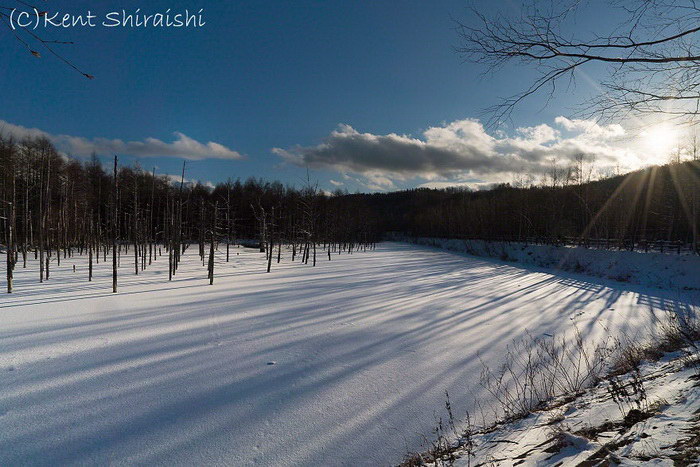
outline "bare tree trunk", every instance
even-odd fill
[[[15,250],[13,230],[15,221],[15,179],[14,166],[10,167],[11,174],[10,174],[12,181],[12,196],[11,201],[9,204],[10,209],[9,216],[7,220],[8,230],[8,234],[6,258],[7,274],[7,293],[12,293],[13,287],[13,272],[15,261]]]
[[[177,224],[177,229],[175,237],[175,246],[173,268],[173,275],[177,271],[180,260],[182,241],[182,222],[183,206],[182,195],[184,184],[184,180],[186,161],[183,161],[183,165],[178,197]]]
[[[150,205],[150,209],[149,216],[150,214],[149,225],[149,257],[148,261],[149,267],[152,263],[153,257],[153,248],[155,241],[155,231],[153,223],[154,200],[155,194],[155,178],[156,170],[154,166],[152,176],[152,185]]]
[[[267,260],[268,258],[267,270],[268,274],[271,270],[271,266],[274,249],[274,240],[275,214],[275,210],[273,206],[271,213],[271,218],[268,235],[268,243]]]
[[[100,242],[102,237],[102,233],[100,227],[101,223],[99,213],[97,219],[97,226],[95,230],[95,235],[93,239],[94,243],[95,251],[95,259],[97,264],[99,265],[100,251]],[[99,203],[98,208],[99,210]]]
[[[139,266],[138,229],[138,197],[137,190],[138,190],[136,174],[134,174],[134,197],[133,204],[134,202],[133,213],[133,220],[132,231],[134,251],[134,259],[135,275],[138,275],[139,270]]]
[[[204,201],[203,197],[200,201],[199,224],[199,255],[203,267],[205,264],[205,245],[204,247],[205,239],[205,231],[204,208]]]
[[[55,248],[56,246],[57,262],[57,266],[60,267],[60,260],[61,254],[60,247],[61,233],[63,230],[64,222],[63,224],[64,210],[64,204],[63,187],[61,187],[59,191],[60,196],[59,199],[59,207],[55,238],[56,243]]]
[[[114,158],[114,174],[113,197],[113,225],[112,240],[113,272],[112,277],[113,293],[117,293],[117,254],[118,256],[117,247],[118,223],[118,204],[117,206],[118,198],[118,160],[116,155]]]
[[[50,273],[49,266],[51,251],[51,238],[49,234],[49,217],[51,205],[50,186],[50,159],[47,159],[47,168],[46,191],[44,211],[44,224],[43,229],[46,240],[45,251],[45,280],[49,280]]]
[[[93,233],[93,224],[92,217],[93,215],[91,211],[90,220],[90,225],[88,239],[89,264],[88,272],[89,277],[88,279],[91,283],[93,276],[93,238],[94,240]]]
[[[214,268],[215,260],[214,262],[215,242],[215,238],[217,222],[218,201],[214,207],[213,223],[212,225],[210,239],[209,264],[209,284],[213,286],[214,278]]]
[[[23,268],[26,268],[27,264],[28,245],[29,217],[29,177],[27,171],[25,171],[24,207],[23,232],[23,244],[22,248],[23,260]]]
[[[226,262],[229,263],[230,251],[231,230],[230,213],[230,199],[231,183],[230,178],[227,182],[227,190],[226,213]]]
[[[45,219],[44,205],[45,201],[44,199],[47,194],[42,185],[40,185],[39,210],[39,252],[40,274],[40,283],[43,283],[44,277],[44,241]],[[48,187],[49,162],[48,156],[46,156],[46,183]],[[43,180],[39,181],[43,183]]]
[[[174,268],[174,258],[175,236],[174,232],[175,226],[174,218],[175,216],[175,202],[173,199],[171,202],[170,209],[171,213],[170,218],[169,241],[169,246],[168,250],[169,254],[169,281],[172,281],[172,279]]]
[[[8,245],[6,254],[7,278],[7,293],[12,293],[13,285],[13,257],[12,248],[13,236],[12,227],[10,223],[8,238]]]

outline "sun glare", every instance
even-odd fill
[[[678,131],[673,127],[666,124],[659,124],[641,133],[643,139],[643,143],[651,150],[654,152],[656,157],[665,156],[672,152],[676,148],[678,141]]]

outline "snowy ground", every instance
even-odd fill
[[[513,263],[581,273],[601,278],[670,290],[700,290],[700,255],[650,252],[595,249],[580,247],[526,244],[515,242],[495,242],[478,240],[445,239],[420,237],[416,238],[404,237],[403,239],[421,245],[440,247],[447,250],[503,260]]]
[[[611,465],[697,465],[700,448],[700,375],[696,365],[686,366],[688,359],[679,353],[666,355],[661,361],[644,364],[637,375],[629,374],[616,378],[614,383],[625,390],[615,390],[609,381],[604,381],[584,395],[569,401],[553,401],[554,408],[537,412],[523,419],[471,437],[471,451],[460,450],[455,455],[462,456],[453,463],[458,467],[466,467],[470,465]]]
[[[108,463],[270,465],[383,465],[399,462],[406,452],[420,450],[434,427],[447,390],[458,415],[473,398],[486,398],[478,383],[482,360],[496,366],[510,341],[529,330],[534,336],[569,332],[574,323],[587,338],[644,333],[669,310],[684,312],[700,303],[697,291],[668,291],[499,262],[413,245],[385,242],[372,252],[335,256],[330,263],[321,255],[317,268],[289,263],[289,258],[265,275],[263,254],[243,248],[230,264],[218,263],[215,285],[209,286],[195,247],[189,249],[174,282],[167,282],[167,258],[163,258],[137,277],[128,258],[122,263],[119,294],[111,294],[110,263],[98,265],[96,281],[88,284],[84,259],[68,259],[52,269],[50,282],[40,285],[35,262],[25,271],[18,265],[15,295],[0,295],[0,465],[31,464],[103,464]]]

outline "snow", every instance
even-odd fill
[[[626,391],[631,395],[615,401],[611,395],[609,382],[604,381],[576,399],[533,414],[515,423],[506,424],[493,431],[472,436],[473,449],[470,456],[464,451],[459,451],[455,466],[462,467],[488,462],[492,465],[589,465],[594,458],[600,463],[604,459],[620,465],[687,465],[688,461],[695,460],[700,444],[696,434],[700,432],[700,398],[698,368],[686,366],[687,359],[677,355],[673,359],[643,364],[635,381],[640,381],[644,391],[631,389],[635,379],[630,373],[618,379],[627,384]],[[625,416],[635,409],[644,415],[638,422],[625,424]],[[594,434],[583,435],[583,430],[597,429]],[[687,463],[675,464],[673,458],[683,459]]]
[[[593,276],[657,288],[685,290],[700,290],[700,255],[616,250],[595,249],[580,247],[529,244],[514,242],[493,242],[478,240],[443,239],[425,237],[403,238],[417,244],[433,246],[453,251],[465,253],[533,266],[583,273]]]
[[[95,281],[88,283],[85,258],[69,258],[51,267],[51,280],[39,285],[37,264],[32,260],[26,271],[18,263],[15,294],[0,296],[0,465],[32,464],[283,465],[384,465],[399,462],[407,452],[424,449],[448,390],[456,416],[462,415],[474,398],[486,400],[487,395],[478,383],[482,360],[496,367],[510,342],[529,331],[536,336],[568,333],[575,324],[586,339],[599,340],[607,336],[643,334],[668,311],[688,312],[700,303],[697,291],[670,291],[474,257],[433,248],[399,243],[382,243],[372,252],[337,255],[330,262],[321,254],[317,268],[289,262],[289,254],[266,275],[263,255],[252,249],[236,248],[228,265],[219,252],[214,286],[209,286],[195,246],[187,250],[175,279],[168,283],[166,256],[138,276],[133,276],[133,258],[122,257],[119,294],[111,294],[111,262],[97,266]]]

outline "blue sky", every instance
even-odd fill
[[[452,18],[470,21],[466,0],[308,1],[58,1],[49,2],[54,10],[79,15],[91,10],[99,17],[111,11],[174,12],[204,10],[205,27],[196,29],[79,27],[38,32],[47,38],[75,41],[74,45],[57,47],[68,59],[97,78],[88,81],[49,54],[37,60],[4,29],[0,29],[0,49],[6,65],[0,71],[3,92],[0,120],[24,128],[35,128],[52,135],[70,135],[91,143],[100,139],[143,142],[153,138],[169,144],[178,138],[175,131],[198,143],[216,142],[243,159],[202,158],[188,162],[188,178],[216,182],[231,178],[257,176],[297,184],[305,174],[304,161],[329,155],[317,146],[333,138],[363,143],[374,135],[406,137],[393,157],[402,157],[403,144],[423,144],[427,130],[480,117],[481,110],[527,86],[535,70],[509,68],[485,79],[479,66],[464,63],[452,48],[459,43]],[[344,188],[363,191],[417,186],[429,180],[488,180],[465,166],[461,172],[395,172],[381,166],[366,168],[340,161],[345,155],[331,154],[335,162],[312,165],[312,174],[323,189]],[[593,87],[585,80],[579,81],[575,92],[564,93],[543,108],[542,99],[535,99],[518,108],[505,132],[545,123],[565,136],[581,128],[556,126],[555,117],[563,115]],[[177,157],[138,157],[120,153],[123,163],[137,161],[148,170],[157,165],[159,173],[178,173],[183,160]],[[479,138],[481,130],[459,126],[450,135]],[[503,2],[500,7],[516,8],[515,4]],[[546,145],[558,141],[542,139]]]

